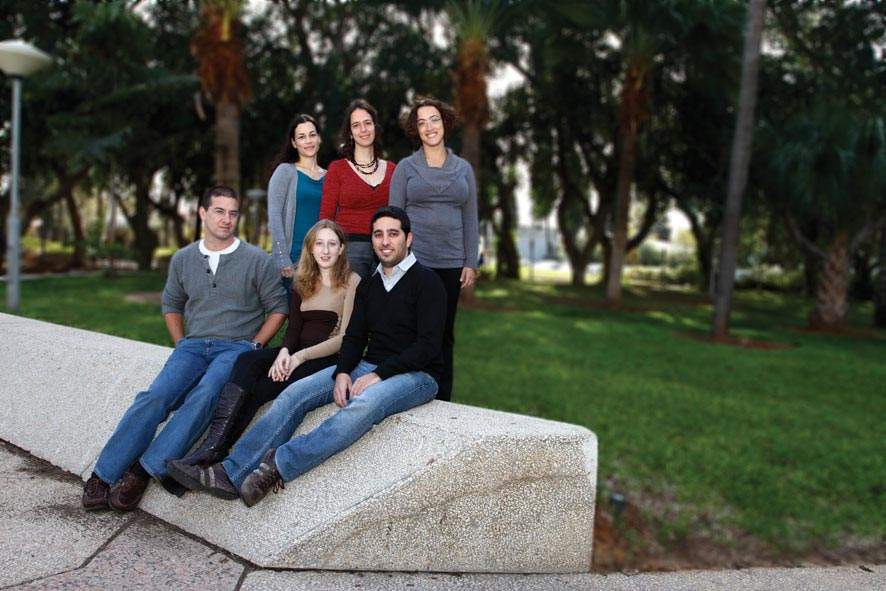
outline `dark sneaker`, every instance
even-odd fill
[[[245,504],[250,508],[263,499],[270,491],[277,492],[285,487],[282,477],[277,469],[275,462],[275,449],[273,448],[266,453],[258,467],[246,477],[240,488],[240,496]]]
[[[214,464],[205,468],[199,466],[189,465],[179,460],[171,460],[166,462],[169,476],[189,490],[204,491],[215,497],[227,500],[235,500],[239,498],[238,491],[229,478],[221,464]]]
[[[149,477],[137,474],[130,469],[126,472],[118,483],[110,490],[109,503],[112,508],[118,511],[127,512],[135,510],[138,506],[150,481]]]
[[[82,505],[85,510],[89,511],[93,511],[109,509],[109,494],[110,486],[99,478],[94,472],[85,483],[82,498]]]

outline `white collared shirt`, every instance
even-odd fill
[[[375,271],[381,275],[384,288],[389,293],[416,261],[415,255],[410,252],[403,260],[394,267],[392,273],[389,275],[385,274],[380,262]]]
[[[203,239],[199,241],[198,246],[199,250],[203,255],[208,257],[208,263],[213,275],[215,274],[220,260],[220,255],[225,254],[229,254],[235,251],[238,247],[240,243],[240,239],[235,237],[233,243],[228,247],[219,251],[214,251],[207,249]]]

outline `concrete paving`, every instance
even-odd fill
[[[278,571],[259,568],[140,511],[128,515],[83,512],[79,506],[81,480],[0,441],[0,589],[146,589],[260,591],[335,591],[339,590],[416,591],[494,591],[499,590],[572,591],[886,591],[886,565],[860,565],[830,568],[763,568],[732,571],[689,571],[676,573],[549,575],[509,575],[359,572]]]

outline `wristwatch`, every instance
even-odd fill
[[[263,344],[260,342],[253,340],[251,343],[254,350],[259,350],[263,348]]]

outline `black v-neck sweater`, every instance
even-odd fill
[[[380,274],[376,273],[358,285],[352,316],[343,340],[335,375],[352,372],[362,358],[377,365],[375,372],[382,380],[405,372],[424,371],[438,381],[442,372],[442,342],[446,313],[446,295],[443,285],[436,273],[416,262],[405,273],[389,293],[385,290]]]

